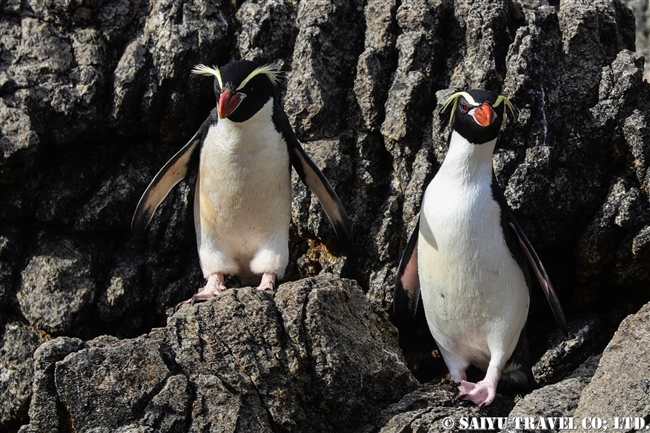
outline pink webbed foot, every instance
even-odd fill
[[[226,288],[224,282],[224,275],[221,273],[216,273],[209,276],[206,284],[204,288],[198,293],[193,296],[189,299],[182,302],[177,305],[176,309],[188,304],[192,305],[197,302],[201,302],[209,300],[216,296],[220,295]]]
[[[262,277],[261,281],[257,288],[257,290],[271,290],[275,289],[276,279],[276,274],[268,273],[264,273]]]
[[[494,386],[492,386],[484,381],[481,381],[475,384],[474,383],[463,380],[458,387],[460,393],[457,398],[470,401],[472,402],[481,408],[490,405],[494,400],[496,396],[496,390]]]

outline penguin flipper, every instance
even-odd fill
[[[287,143],[290,161],[303,183],[315,194],[319,201],[332,225],[344,251],[351,251],[352,245],[352,227],[348,216],[338,196],[325,176],[307,154],[298,141],[284,111],[276,104],[273,115],[275,124]]]
[[[419,219],[410,237],[399,264],[396,277],[393,301],[393,310],[398,321],[403,321],[408,318],[412,321],[416,314],[420,296],[420,289],[418,269],[417,251],[419,232]]]
[[[159,171],[153,179],[143,194],[137,206],[132,219],[131,228],[133,233],[137,236],[142,235],[153,217],[156,210],[169,193],[173,187],[181,181],[187,175],[188,169],[192,161],[198,159],[193,157],[202,137],[202,127],[190,140],[187,144],[176,153]]]
[[[509,216],[509,224],[516,234],[521,247],[539,282],[544,292],[549,303],[554,316],[559,326],[566,336],[568,333],[568,328],[565,316],[556,293],[552,285],[549,277],[539,257],[521,227],[511,214]]]
[[[568,333],[568,328],[565,316],[556,293],[552,285],[549,277],[539,257],[519,224],[514,217],[495,176],[493,172],[492,177],[492,193],[494,198],[499,204],[502,210],[502,225],[507,244],[508,244],[520,266],[525,266],[527,262],[533,270],[545,294],[558,325],[566,336]],[[514,253],[517,249],[517,243],[520,248],[519,254]],[[512,235],[513,232],[516,236],[516,241]],[[512,232],[508,231],[508,227],[512,228]]]
[[[339,239],[344,250],[350,251],[352,244],[352,227],[348,216],[336,193],[327,179],[305,152],[301,146],[298,144],[290,148],[290,157],[292,165],[305,185],[315,194],[329,219]]]

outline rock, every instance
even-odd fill
[[[82,232],[95,231],[109,231],[113,229],[124,229],[130,226],[131,214],[121,211],[128,208],[131,203],[131,197],[139,193],[135,186],[143,182],[141,171],[136,167],[142,160],[135,155],[129,154],[116,165],[113,174],[109,175],[94,193],[92,198],[78,212],[75,218],[75,229]],[[111,218],[110,215],[121,215],[121,218]]]
[[[582,421],[573,415],[578,405],[578,401],[583,390],[589,383],[596,370],[600,356],[592,356],[564,380],[543,387],[535,390],[518,401],[508,416],[509,421],[508,428],[502,431],[507,432],[536,431],[540,430],[557,432],[561,430],[559,422],[564,422],[568,429],[571,421],[575,427]],[[543,425],[539,418],[555,418],[553,427],[550,423]],[[521,428],[526,426],[526,419],[529,419],[528,425],[537,427],[535,428]]]
[[[300,139],[329,138],[336,136],[343,131],[344,118],[339,115],[338,107],[343,103],[347,103],[348,97],[344,89],[352,86],[353,77],[349,72],[356,67],[357,47],[361,46],[362,22],[362,3],[354,1],[332,0],[322,1],[301,2],[298,7],[296,22],[298,33],[296,37],[290,73],[287,78],[284,108],[297,134]],[[303,102],[310,101],[309,105]]]
[[[34,369],[32,355],[42,342],[42,336],[34,329],[15,318],[2,318],[0,324],[0,428],[15,428],[27,420],[27,411],[32,395],[32,381],[34,377]]]
[[[237,55],[262,62],[278,60],[288,73],[282,91],[284,105],[307,149],[317,153],[353,219],[358,247],[353,263],[328,245],[329,256],[322,249],[335,238],[317,203],[296,184],[294,259],[287,275],[305,276],[324,270],[334,270],[357,280],[386,309],[391,301],[389,286],[402,248],[417,215],[422,191],[446,152],[445,119],[437,113],[449,87],[479,86],[502,87],[521,109],[517,121],[507,125],[497,158],[498,175],[516,214],[543,256],[555,257],[558,251],[584,251],[575,242],[593,220],[589,217],[607,197],[606,190],[613,177],[628,178],[626,169],[614,173],[607,156],[610,148],[621,163],[627,151],[612,131],[625,121],[630,139],[643,135],[643,109],[636,110],[635,123],[627,119],[636,101],[635,96],[643,93],[637,57],[623,50],[634,48],[628,29],[631,16],[615,2],[602,0],[582,9],[569,1],[564,9],[503,1],[474,8],[467,3],[407,1],[388,5],[338,2],[246,2],[239,8],[179,4],[171,0],[155,3],[118,1],[92,6],[29,5],[12,11],[6,20],[7,36],[7,68],[7,113],[16,110],[17,131],[25,131],[39,140],[13,139],[29,144],[31,156],[15,153],[17,171],[5,196],[3,210],[7,218],[36,216],[47,230],[58,224],[64,232],[82,231],[101,244],[108,238],[123,252],[131,212],[147,183],[164,162],[191,135],[214,102],[210,81],[189,74],[190,66],[197,62],[224,63],[229,35],[235,34]],[[174,191],[154,220],[147,237],[156,241],[127,259],[138,263],[145,255],[146,293],[186,277],[181,271],[193,259],[189,182]],[[561,95],[586,95],[600,120],[577,135],[561,119],[581,114],[581,99]],[[614,245],[597,244],[598,251],[621,256],[615,266],[622,278],[625,262],[641,262],[628,240]],[[638,236],[645,220],[637,208],[621,237]],[[601,281],[593,264],[581,271],[589,285]],[[588,149],[592,159],[582,162],[587,144],[598,137],[614,137]],[[170,272],[151,268],[160,262],[183,263]],[[639,192],[637,204],[647,200],[637,179],[629,184]],[[568,272],[559,261],[546,266],[565,276]],[[45,60],[50,47],[59,47],[49,67]],[[616,38],[600,38],[600,27],[613,31]],[[121,267],[104,273],[103,288]],[[644,251],[643,236],[637,237],[634,250]],[[39,167],[36,177],[27,175],[30,166]],[[55,128],[47,133],[39,128],[46,123]],[[578,70],[589,80],[575,80]],[[637,281],[626,273],[624,283]],[[582,118],[578,125],[594,123]],[[568,145],[557,144],[569,136]]]
[[[383,101],[386,100],[390,76],[390,70],[395,67],[393,57],[394,57],[396,37],[395,24],[393,19],[397,5],[396,1],[388,2],[375,0],[367,3],[364,10],[366,21],[366,28],[364,40],[364,52],[359,56],[354,87],[354,92],[358,103],[363,124],[369,131],[377,132],[384,116]]]
[[[646,417],[650,410],[650,405],[647,395],[649,391],[648,379],[650,372],[650,364],[648,356],[648,349],[650,341],[650,304],[646,304],[635,314],[629,316],[623,321],[604,351],[597,370],[591,382],[580,396],[580,400],[575,415],[579,420],[597,413],[600,418],[613,422],[614,417]],[[582,426],[578,431],[583,431]]]
[[[145,22],[137,26],[142,31],[131,40],[119,59],[113,81],[114,93],[111,115],[115,120],[115,127],[122,131],[142,127],[165,141],[190,139],[189,128],[197,129],[201,122],[194,123],[192,113],[197,113],[196,101],[202,100],[201,93],[210,98],[211,83],[191,76],[190,70],[196,63],[213,63],[223,55],[231,15],[216,4],[199,2],[181,3],[175,0],[152,2],[144,8],[147,17],[137,14],[140,19],[145,18]],[[161,130],[160,122],[155,119],[167,118],[166,126]],[[129,35],[123,27],[118,35],[122,37]]]
[[[0,309],[8,309],[10,300],[13,290],[13,284],[14,272],[16,268],[16,258],[20,255],[18,254],[20,241],[20,232],[14,227],[7,225],[0,228]]]
[[[379,431],[383,433],[393,433],[407,431],[422,433],[437,431],[451,431],[455,432],[467,430],[468,425],[463,426],[460,422],[462,418],[467,421],[481,417],[506,417],[514,405],[511,399],[498,395],[494,403],[484,409],[480,409],[474,405],[456,401],[457,389],[452,385],[447,383],[442,385],[436,384],[428,384],[407,395],[401,400],[382,413],[382,419],[379,423],[382,427]]]
[[[33,421],[25,430],[71,424],[73,429],[83,431],[131,431],[137,427],[159,431],[189,431],[217,428],[221,431],[333,431],[352,432],[375,419],[381,410],[419,386],[401,359],[396,333],[385,313],[373,309],[355,282],[324,274],[319,277],[281,285],[276,292],[261,292],[251,288],[232,289],[208,303],[184,307],[170,318],[166,328],[159,328],[135,339],[120,340],[105,336],[88,342],[60,338],[42,346],[37,355],[37,380],[34,387],[34,407],[29,409]],[[53,399],[60,402],[57,411]]]
[[[522,398],[515,405],[510,398],[499,395],[492,405],[481,410],[472,405],[453,400],[457,394],[456,388],[449,383],[424,385],[384,411],[378,425],[383,426],[381,432],[407,431],[420,432],[443,431],[466,431],[472,422],[486,422],[489,417],[494,425],[483,424],[489,430],[496,430],[500,425],[506,426],[507,420],[511,423],[505,431],[527,431],[515,428],[514,419],[519,418],[522,426],[526,418],[533,418],[536,423],[539,417],[563,417],[567,419],[573,416],[580,393],[588,384],[596,369],[599,357],[591,358],[576,370],[565,380],[536,390]],[[543,430],[559,431],[548,427]],[[365,431],[375,431],[368,427]]]
[[[297,33],[295,25],[297,10],[297,2],[286,0],[271,2],[260,0],[255,0],[242,3],[236,14],[237,26],[237,45],[241,58],[262,63],[271,59],[285,59],[290,57]]]
[[[532,370],[536,381],[542,386],[556,382],[567,376],[583,362],[591,356],[602,352],[611,335],[607,331],[603,321],[594,317],[569,322],[569,335],[565,337],[558,330],[550,336],[550,341],[546,344],[549,348],[533,366]]]
[[[0,159],[0,184],[12,183],[19,172],[25,170],[29,170],[34,162],[38,150],[39,140],[38,136],[33,130],[30,117],[23,109],[9,105],[3,100],[0,103],[0,117],[1,121],[0,140],[0,148],[2,151],[2,159]]]
[[[644,69],[644,78],[647,80],[650,76],[650,68],[648,64],[650,60],[650,14],[647,0],[622,0],[623,5],[624,4],[632,10],[634,14],[636,27],[636,44],[637,52],[645,56],[646,62]]]
[[[21,312],[33,326],[53,334],[60,334],[73,331],[72,327],[84,318],[84,314],[87,314],[95,295],[96,284],[93,278],[88,252],[81,244],[70,239],[44,237],[40,240],[35,254],[22,272],[21,287],[17,294]]]
[[[23,433],[45,431],[55,431],[67,421],[62,419],[58,411],[57,402],[59,398],[56,390],[54,374],[56,362],[63,360],[67,355],[82,349],[84,345],[81,340],[67,337],[59,337],[41,345],[34,353],[34,368],[32,398],[29,409],[29,424],[22,426],[20,431]]]
[[[494,420],[494,426],[488,430],[496,430],[501,422],[505,428],[503,432],[528,430],[516,429],[515,419],[520,419],[520,426],[523,426],[526,418],[533,418],[537,424],[539,417],[573,417],[582,391],[589,383],[598,366],[599,356],[594,356],[587,360],[564,380],[535,390],[514,402],[508,397],[499,394],[493,405],[481,410],[474,406],[454,400],[458,393],[456,387],[448,383],[438,384],[429,383],[408,394],[401,400],[383,412],[378,424],[382,433],[407,431],[420,432],[443,431],[466,431],[473,419],[481,422],[481,418],[499,417],[500,421]],[[560,430],[548,427],[543,430],[556,431]]]
[[[143,406],[161,391],[171,373],[165,361],[161,343],[150,339],[145,336],[132,340],[99,342],[98,346],[91,341],[87,347],[69,355],[55,366],[55,382],[58,396],[76,430],[102,426],[114,429],[137,419]]]

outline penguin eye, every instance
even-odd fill
[[[462,104],[461,103],[460,108],[463,113],[467,113],[469,110],[469,109],[468,105],[464,104]]]

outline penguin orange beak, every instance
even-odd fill
[[[245,94],[238,92],[234,93],[229,90],[226,90],[221,93],[218,103],[218,114],[220,119],[227,118],[235,111],[242,101],[246,96]]]
[[[471,113],[476,122],[480,124],[481,126],[486,127],[490,126],[493,120],[496,116],[490,104],[486,102],[481,106],[471,111]]]

